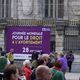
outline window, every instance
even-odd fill
[[[58,18],[63,18],[64,14],[64,0],[58,0]]]
[[[80,50],[80,39],[79,30],[77,26],[69,26],[65,28],[64,42],[64,50],[67,50],[65,51],[70,50]]]
[[[0,18],[3,18],[10,17],[11,11],[11,0],[0,0]]]
[[[5,4],[4,6],[4,0],[2,0],[2,17],[4,17],[4,8]]]
[[[9,0],[6,0],[6,17],[8,17],[9,6],[8,2],[9,4]]]
[[[52,18],[53,16],[53,0],[45,0],[45,15],[44,13],[45,17],[47,17]]]

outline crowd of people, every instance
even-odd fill
[[[60,53],[59,54],[56,52],[52,53],[48,55],[44,55],[44,53],[40,52],[42,53],[36,52],[35,51],[32,53],[32,57],[31,60],[27,60],[26,58],[25,62],[24,60],[22,65],[23,66],[19,67],[15,64],[13,56],[14,51],[12,48],[9,53],[4,57],[3,57],[4,59],[5,64],[3,68],[3,65],[2,68],[0,68],[0,70],[3,70],[1,71],[0,72],[3,72],[4,76],[3,74],[3,80],[66,80],[65,75],[65,74],[68,70],[68,68],[70,73],[71,71],[72,64],[74,60],[74,54],[73,56],[72,51],[70,51],[66,54]],[[0,66],[4,64],[2,61],[3,60],[0,60],[1,62],[0,61]],[[0,59],[3,59],[1,57],[0,57]],[[1,55],[3,56],[5,55]],[[0,79],[1,80],[1,76]]]

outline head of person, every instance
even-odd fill
[[[36,73],[36,79],[39,80],[51,80],[52,76],[51,74],[51,70],[46,66],[45,65],[41,65],[37,67],[36,70],[35,75]]]
[[[43,52],[41,50],[40,55],[43,55]]]
[[[37,61],[37,66],[42,65],[44,65],[44,61],[41,56]]]
[[[72,55],[72,51],[69,51],[69,55]]]
[[[27,67],[31,68],[31,64],[30,60],[26,60],[23,62],[23,66],[27,66]]]
[[[54,54],[51,53],[49,56],[50,57],[54,57]]]
[[[10,49],[10,52],[13,53],[14,51],[14,49]]]
[[[54,52],[54,55],[58,55],[58,52]]]
[[[72,53],[72,51],[69,51],[69,53]]]
[[[62,67],[62,64],[60,60],[57,60],[54,64],[55,67],[60,68]]]
[[[60,57],[64,57],[64,54],[62,53],[60,53]]]
[[[10,64],[6,66],[4,70],[4,76],[6,80],[18,80],[18,74],[19,72],[17,67],[15,66],[17,65],[11,64]]]
[[[39,53],[35,51],[33,51],[32,56],[32,60],[34,60],[38,59],[38,55]]]
[[[49,61],[49,56],[45,55],[46,56],[42,56],[42,58],[44,61],[45,65],[47,65]]]

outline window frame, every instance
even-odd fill
[[[53,2],[51,4],[51,0],[44,0],[44,17],[47,18],[53,18]],[[48,1],[47,3],[45,2]],[[46,7],[47,5],[47,9]],[[51,6],[52,6],[52,7],[51,8]],[[47,13],[46,14],[46,12],[47,12]],[[53,1],[53,0],[52,0],[52,1]]]
[[[55,0],[55,17],[56,19],[60,20],[64,18],[64,0],[62,0],[63,1],[63,4],[59,4],[59,2],[60,0]],[[60,15],[62,12],[59,11],[63,11],[63,15]],[[62,7],[63,10],[60,10],[61,8],[60,7]],[[63,6],[63,7],[62,6]]]
[[[5,18],[9,18],[11,15],[11,0],[0,0],[1,3],[0,4],[1,9],[0,14],[0,18],[4,19]]]

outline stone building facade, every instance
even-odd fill
[[[44,26],[46,25],[51,26],[51,51],[60,51],[58,52],[73,50],[71,51],[78,52],[79,52],[80,49],[79,48],[80,44],[79,46],[80,40],[79,42],[80,34],[79,24],[80,19],[79,21],[80,11],[79,9],[80,5],[80,1],[78,0],[0,0],[0,47],[2,47],[4,51],[5,49],[5,45],[6,41],[5,40],[5,29],[6,25],[40,25]],[[76,2],[76,6],[75,4]]]

